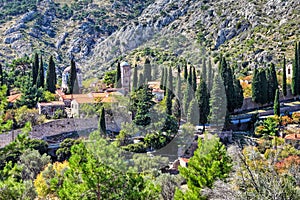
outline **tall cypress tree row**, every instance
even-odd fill
[[[173,96],[172,92],[173,94],[173,80],[172,69],[170,65],[169,67],[167,79],[167,90],[170,90],[170,94]]]
[[[279,89],[276,89],[274,103],[274,115],[280,116],[280,109],[279,94]]]
[[[37,80],[36,82],[37,88],[44,88],[44,84],[45,80],[44,75],[44,68],[42,56],[40,58],[40,65],[39,67]]]
[[[201,76],[200,81],[195,95],[198,103],[199,111],[199,123],[203,125],[203,131],[205,131],[205,124],[206,124],[208,120],[209,110],[209,96],[207,90],[207,86],[203,78]]]
[[[71,64],[70,73],[68,77],[68,91],[69,89],[68,93],[71,94],[75,94],[73,93],[74,91],[74,86],[76,82],[78,85],[78,81],[76,81],[77,77],[76,65],[74,59],[71,59]]]
[[[50,56],[49,63],[46,75],[46,90],[47,90],[52,93],[55,93],[56,88],[55,84],[56,86],[56,77],[55,64],[53,60],[53,58],[54,57]]]
[[[299,80],[298,82],[299,76],[298,78],[299,74],[298,57],[298,51],[297,42],[295,45],[295,50],[292,71],[292,85],[291,83],[292,94],[295,96],[299,94],[299,86],[298,84]]]
[[[105,110],[103,106],[102,105],[100,112],[98,127],[99,134],[103,136],[106,136],[106,127],[105,114]]]
[[[133,74],[133,78],[132,91],[135,91],[137,89],[138,81],[137,67],[136,63],[135,65]]]
[[[118,62],[117,65],[117,69],[115,81],[115,88],[121,88],[122,87],[121,78],[121,71],[120,62]]]
[[[144,65],[144,80],[147,81],[151,81],[151,66],[149,58],[146,58]]]
[[[221,128],[224,127],[225,120],[227,112],[227,101],[225,89],[221,76],[220,77],[217,73],[214,78],[212,92],[211,90],[210,105],[210,111],[209,118],[210,123],[215,125]]]
[[[283,64],[283,68],[282,83],[282,87],[283,95],[286,96],[287,94],[287,84],[286,69],[286,60],[284,55]]]
[[[193,72],[192,80],[192,84],[194,92],[196,91],[197,87],[197,76],[195,67],[193,67],[193,71],[192,74]]]
[[[39,67],[39,58],[37,53],[35,53],[34,57],[34,61],[32,65],[32,85],[36,85],[38,75]]]

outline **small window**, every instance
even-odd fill
[[[291,73],[291,69],[289,67],[288,72],[289,76]]]

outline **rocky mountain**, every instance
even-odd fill
[[[34,50],[39,50],[46,56],[50,54],[55,56],[57,64],[62,67],[68,65],[70,58],[74,57],[83,70],[86,77],[98,76],[109,67],[109,63],[118,56],[127,54],[136,49],[147,47],[155,47],[170,51],[179,56],[185,56],[188,60],[196,65],[203,54],[208,53],[214,58],[221,52],[230,58],[232,62],[236,62],[243,67],[263,64],[272,61],[279,63],[284,53],[287,58],[291,59],[295,41],[300,41],[300,4],[299,0],[169,0],[98,0],[56,1],[50,0],[28,1],[0,1],[0,20],[0,58],[4,61],[8,61],[26,54],[30,55]]]

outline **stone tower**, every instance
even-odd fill
[[[125,92],[128,93],[129,93],[130,89],[131,75],[131,67],[128,62],[123,62],[120,64],[121,72],[121,80],[122,88],[124,88]]]

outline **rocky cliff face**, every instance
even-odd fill
[[[135,0],[121,1],[97,1],[73,4],[67,6],[50,0],[38,2],[36,9],[23,14],[14,16],[0,25],[1,41],[1,59],[6,60],[12,59],[26,54],[30,55],[33,50],[38,49],[47,54],[55,55],[58,64],[62,66],[68,65],[70,56],[75,56],[77,63],[81,65],[87,77],[97,76],[105,70],[111,60],[119,55],[123,55],[137,48],[144,46],[154,46],[163,48],[171,51],[178,55],[188,56],[191,61],[197,63],[199,55],[206,51],[210,51],[212,56],[220,52],[227,53],[232,57],[233,61],[260,64],[271,61],[278,62],[283,54],[292,59],[293,42],[300,39],[300,4],[298,0],[260,0],[256,1],[232,0],[169,0],[141,1]]]

